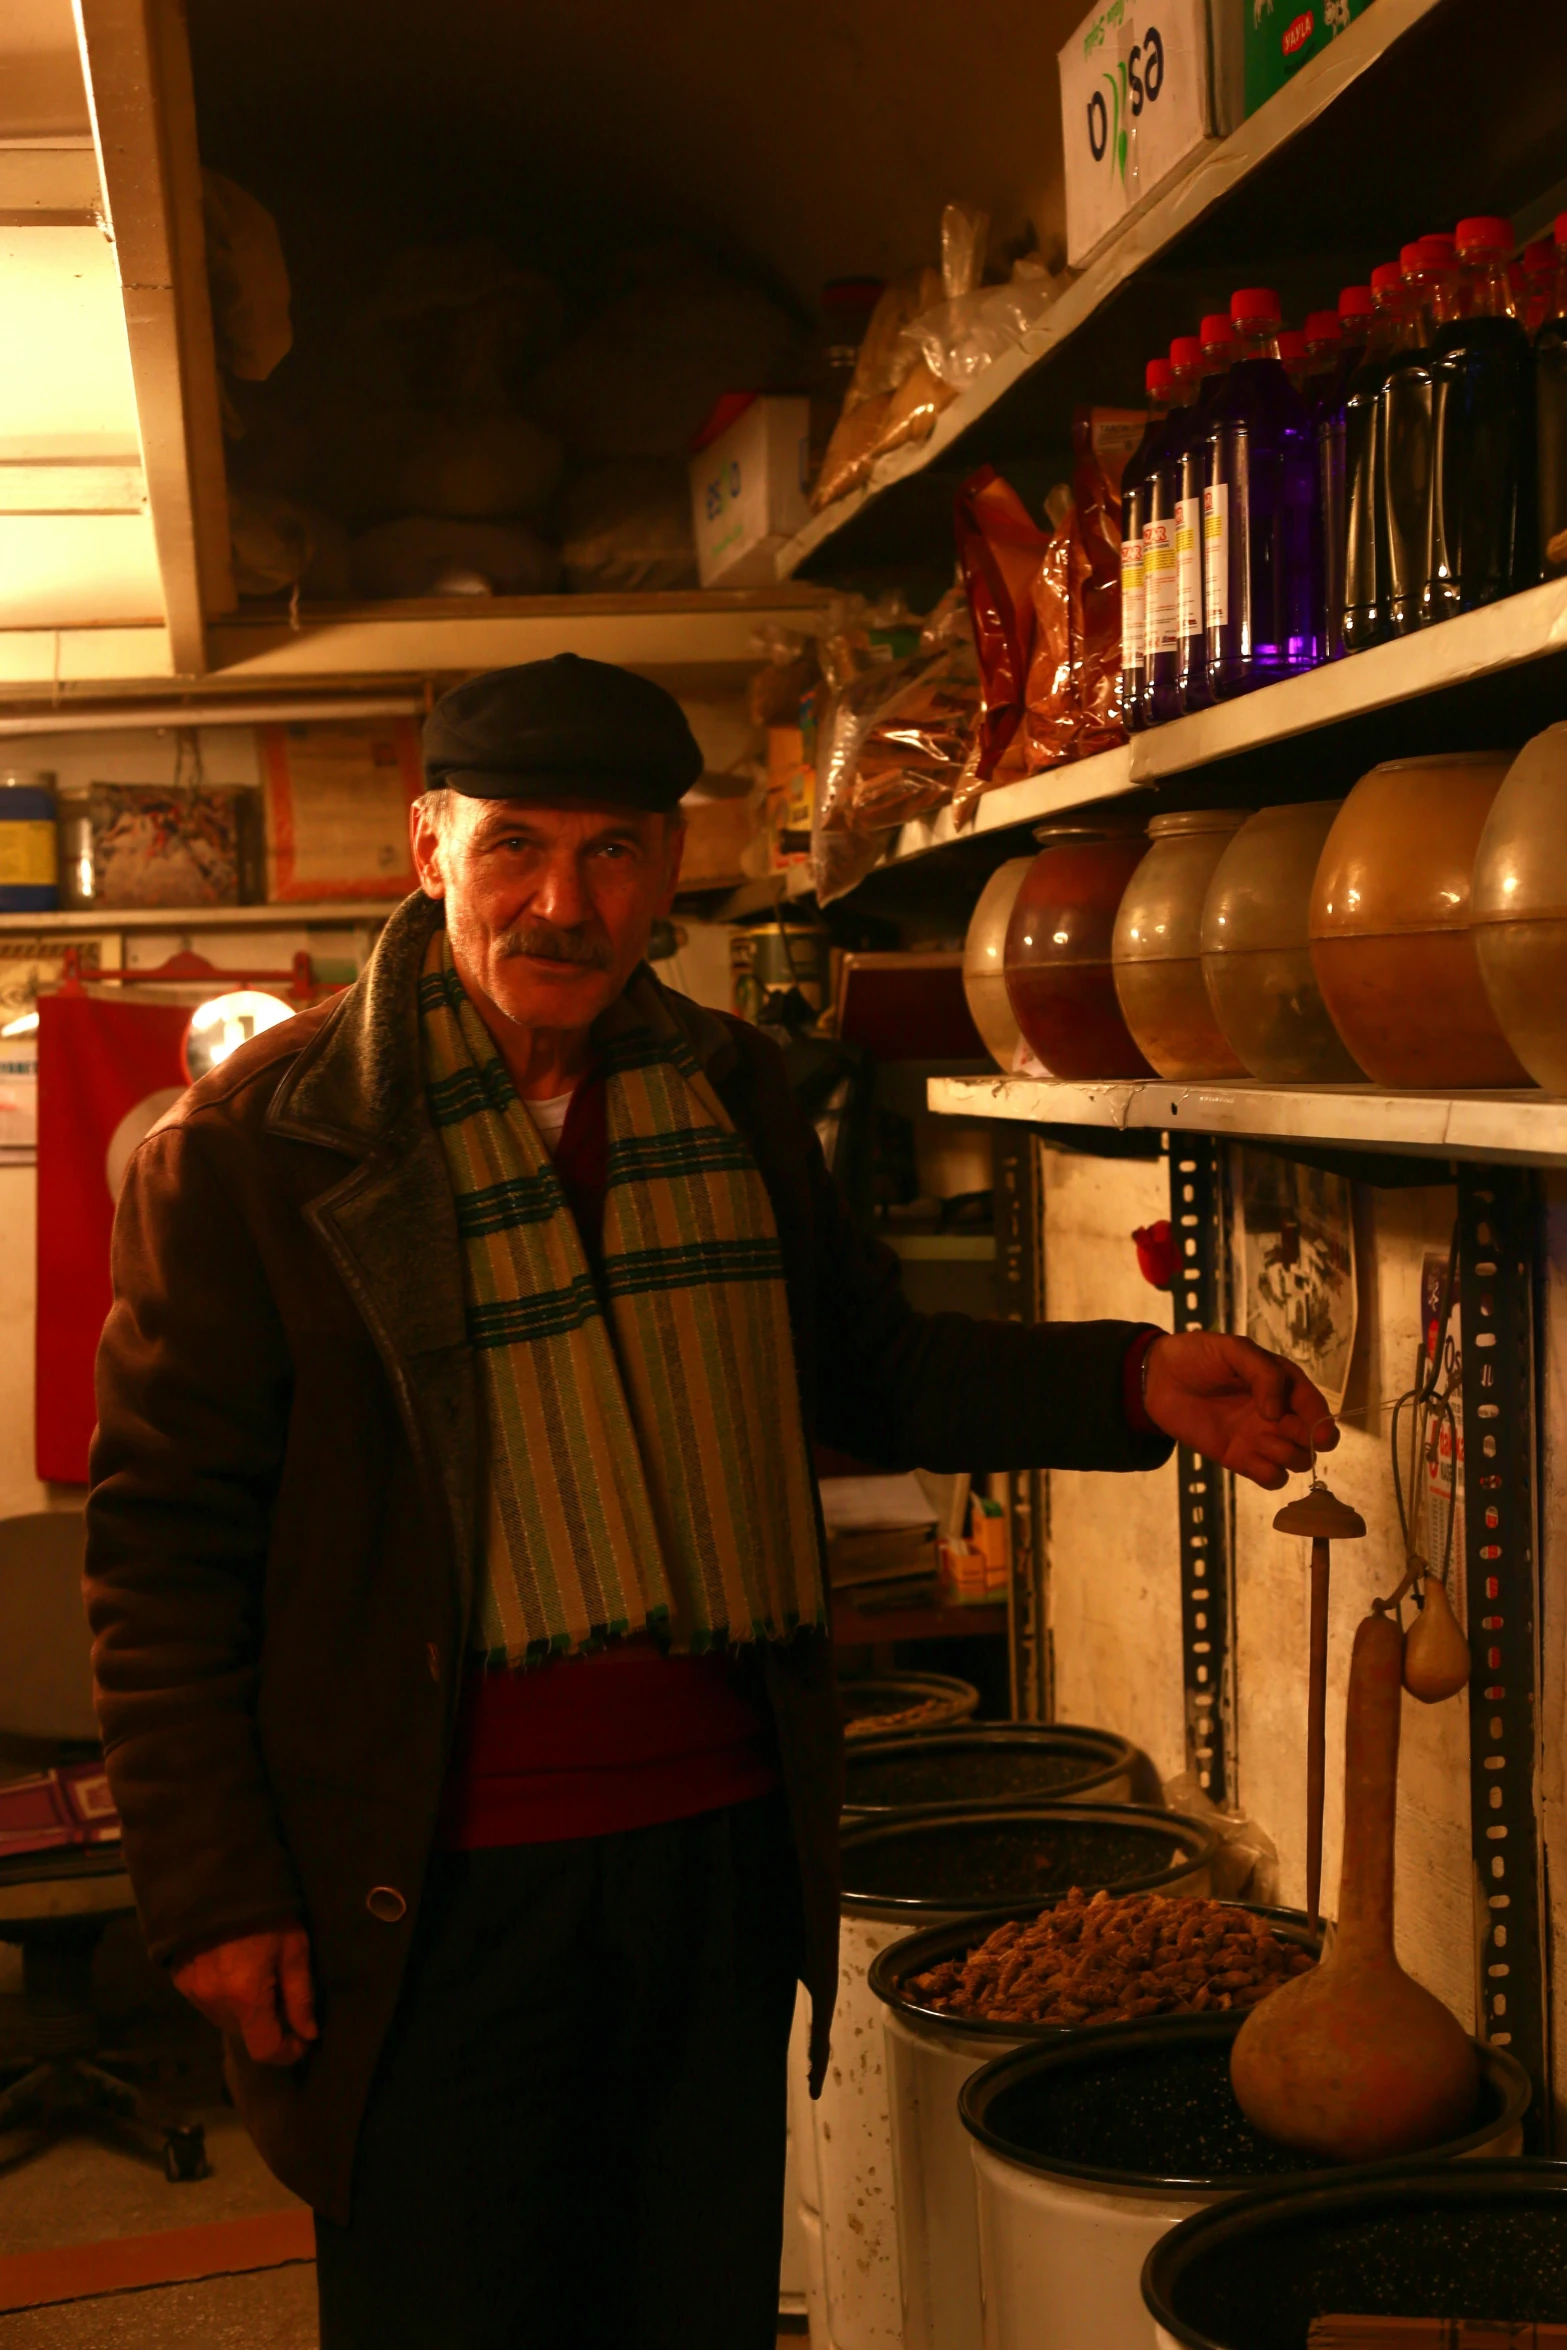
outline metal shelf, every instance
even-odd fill
[[[1039,327],[997,360],[941,414],[928,440],[893,451],[879,462],[867,483],[823,511],[779,552],[779,576],[789,577],[808,561],[822,557],[844,527],[895,485],[934,467],[1023,379],[1094,319],[1134,276],[1148,267],[1287,147],[1443,0],[1379,0],[1229,137],[1201,148],[1132,212],[1063,292]]]
[[[1468,732],[1490,728],[1500,746],[1557,713],[1555,666],[1527,680],[1528,696],[1510,696],[1507,712],[1499,711],[1485,682],[1567,653],[1567,580],[1554,580],[1400,641],[1390,643],[1135,736],[1117,749],[999,787],[980,798],[972,828],[959,832],[949,809],[901,828],[887,863],[900,864],[972,836],[1116,800],[1140,790],[1158,791],[1184,776],[1217,769],[1204,783],[1226,796],[1229,784],[1257,787],[1246,757],[1292,743],[1313,774],[1289,773],[1278,762],[1279,785],[1260,789],[1260,799],[1343,790],[1362,768],[1396,752],[1357,721],[1375,721],[1389,712],[1398,751],[1411,755],[1439,744],[1422,739],[1433,731],[1453,745],[1451,702],[1468,688],[1474,708]],[[1530,711],[1536,683],[1552,706]]]
[[[341,900],[198,908],[112,908],[29,913],[0,913],[0,937],[94,935],[110,932],[146,931],[168,933],[261,929],[282,930],[328,924],[383,923],[403,900],[395,898],[383,900]]]
[[[998,1074],[993,1078],[934,1078],[928,1081],[928,1105],[934,1112],[1123,1131],[1205,1134],[1439,1159],[1567,1166],[1567,1098],[1525,1091],[1455,1093],[1381,1092],[1370,1085],[1322,1088],[1185,1083],[1154,1080],[1065,1083]]]

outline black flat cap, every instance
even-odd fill
[[[660,687],[626,669],[569,654],[485,673],[447,692],[434,705],[422,733],[427,786],[448,786],[468,796],[549,804],[598,803],[647,811],[670,811],[702,774],[703,757],[677,701]]]

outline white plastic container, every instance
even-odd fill
[[[1036,1906],[1076,1882],[1103,1882],[1091,1874],[1095,1843],[1116,1854],[1117,1889],[1206,1891],[1215,1838],[1205,1825],[1149,1806],[1038,1805],[937,1809],[852,1828],[845,1833],[839,1993],[826,2084],[814,2114],[827,2336],[816,2350],[905,2350],[904,2293],[899,2245],[892,2127],[881,2002],[867,1980],[876,1956],[911,1930],[970,1914],[982,1920],[1032,1894]],[[966,1894],[965,1855],[976,1856],[976,1866]]]
[[[1361,2176],[1369,2183],[1396,2165],[1319,2165],[1283,2176],[1279,2171],[1204,2176],[1197,2159],[1184,2166],[1190,2176],[1113,2170],[1007,2143],[1006,2102],[1033,2076],[1057,2069],[1110,2068],[1117,2100],[1134,2099],[1139,2056],[1182,2042],[1187,2051],[1206,2050],[1214,2072],[1195,2109],[1210,2119],[1227,2090],[1228,2050],[1241,2018],[1162,2018],[1148,2024],[1108,2026],[1061,2047],[1023,2051],[990,2066],[964,2086],[961,2110],[974,2144],[985,2350],[1151,2350],[1157,2335],[1142,2294],[1142,2266],[1153,2247],[1177,2222],[1247,2189],[1279,2189]],[[1518,2152],[1530,2093],[1527,2075],[1507,2051],[1477,2043],[1486,2095],[1485,2119],[1467,2135],[1430,2150],[1433,2159]]]

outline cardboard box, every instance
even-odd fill
[[[1255,0],[1106,0],[1085,18],[1059,54],[1064,151],[1068,262],[1081,268],[1121,222],[1206,140],[1227,133],[1238,117],[1238,44],[1241,10],[1251,10]]]
[[[805,396],[758,396],[691,460],[693,526],[702,587],[768,585],[776,579],[776,553],[810,518],[806,492],[809,433],[809,401]]]
[[[1284,87],[1308,60],[1330,44],[1370,4],[1370,0],[1245,0],[1243,15],[1245,111],[1248,117]]]

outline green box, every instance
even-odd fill
[[[1370,5],[1372,0],[1240,0],[1244,21],[1244,73],[1245,113],[1250,116],[1287,84],[1308,60],[1316,55]]]

